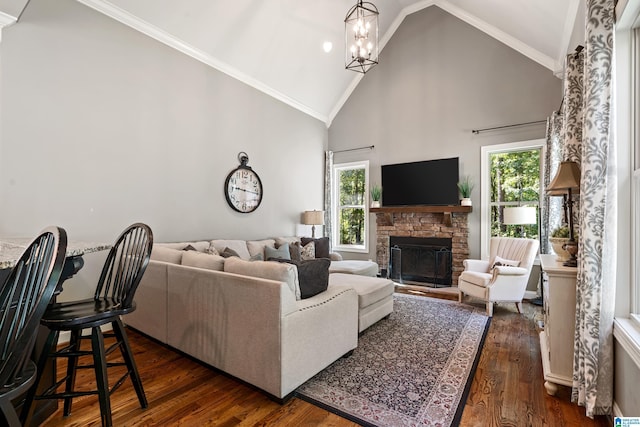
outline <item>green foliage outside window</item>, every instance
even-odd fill
[[[497,153],[490,156],[491,172],[490,192],[491,200],[491,236],[518,237],[526,236],[532,238],[538,238],[538,224],[524,225],[503,225],[503,208],[510,206],[538,206],[540,194],[540,149],[533,150]]]
[[[353,168],[339,171],[339,208],[338,217],[340,245],[363,245],[365,236],[365,215],[366,185],[365,168]]]

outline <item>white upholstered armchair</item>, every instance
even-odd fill
[[[462,302],[464,293],[482,299],[486,302],[487,316],[493,316],[493,302],[515,302],[519,313],[522,312],[522,303],[532,267],[538,250],[539,244],[538,240],[522,238],[492,237],[490,243],[490,260],[478,260],[468,259],[463,262],[465,269],[461,274],[458,281],[459,295],[459,301]]]

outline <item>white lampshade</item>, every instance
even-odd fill
[[[504,216],[504,220],[503,223],[509,225],[514,225],[533,224],[537,223],[537,209],[534,207],[505,207],[503,212]]]
[[[324,225],[324,211],[312,210],[314,211],[307,211],[303,212],[302,219],[302,223],[306,225]]]

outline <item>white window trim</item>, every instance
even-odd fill
[[[616,71],[615,95],[617,99],[616,104],[616,132],[618,155],[619,182],[630,181],[630,189],[620,188],[630,192],[630,197],[619,196],[620,209],[626,210],[630,218],[631,233],[625,233],[619,223],[619,249],[618,256],[628,253],[630,258],[619,260],[618,263],[629,263],[631,270],[623,277],[619,276],[618,289],[623,292],[628,290],[630,299],[629,312],[626,316],[615,316],[613,333],[616,340],[640,369],[640,263],[637,259],[640,245],[628,236],[638,236],[640,229],[637,212],[640,207],[640,167],[636,158],[640,153],[636,152],[637,143],[640,133],[637,122],[640,116],[637,107],[640,103],[640,88],[634,78],[639,71],[637,65],[640,61],[637,56],[639,51],[633,29],[640,27],[640,0],[619,1],[616,10],[617,19],[616,28],[616,45],[615,49]],[[625,199],[631,199],[628,205]],[[626,157],[628,162],[622,161]]]
[[[509,143],[484,146],[481,147],[481,187],[481,219],[480,223],[481,227],[481,259],[489,259],[489,245],[491,234],[490,220],[491,216],[490,195],[490,164],[489,159],[492,154],[513,151],[523,151],[529,149],[540,149],[540,181],[542,190],[546,143],[545,139],[536,139]],[[539,205],[541,205],[541,200],[538,201]],[[542,197],[542,191],[540,196]]]
[[[333,243],[332,250],[343,252],[364,253],[369,253],[369,192],[369,160],[335,164],[333,165],[332,194],[331,214],[332,216],[332,239]],[[338,171],[345,169],[351,169],[356,167],[364,167],[365,171],[365,186],[364,209],[364,218],[365,222],[364,229],[364,245],[340,245],[339,243],[338,210],[338,196],[339,192],[338,177]]]

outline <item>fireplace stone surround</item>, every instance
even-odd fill
[[[459,276],[464,269],[463,261],[469,257],[468,234],[468,215],[473,209],[469,206],[399,206],[393,207],[370,208],[370,213],[376,214],[376,258],[380,269],[388,269],[390,252],[389,246],[390,236],[398,236],[436,238],[450,238],[452,243],[452,286],[457,286]]]

